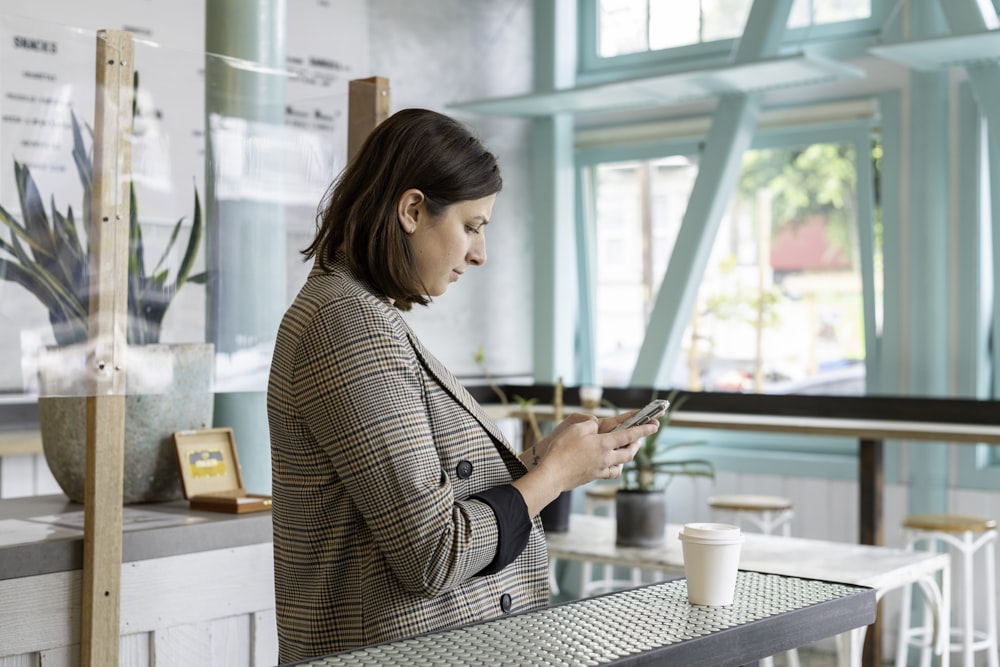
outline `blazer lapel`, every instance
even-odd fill
[[[507,451],[516,457],[516,453],[506,439],[493,420],[487,415],[478,402],[474,400],[465,388],[443,364],[424,348],[407,324],[406,330],[412,346],[421,362],[428,371],[449,394],[481,424],[496,442],[502,444]]]

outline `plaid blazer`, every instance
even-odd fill
[[[284,317],[277,336],[269,381],[267,403],[272,455],[275,588],[280,662],[288,662],[537,608],[548,603],[547,556],[541,522],[535,516],[528,543],[515,561],[494,575],[475,576],[494,559],[501,538],[493,509],[469,496],[513,481],[526,471],[497,427],[451,373],[425,349],[391,303],[357,280],[339,257],[330,273],[315,268]]]

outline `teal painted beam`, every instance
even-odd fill
[[[632,386],[669,386],[671,371],[679,355],[683,333],[696,300],[698,288],[725,208],[737,184],[744,152],[751,143],[760,107],[760,94],[723,96],[715,109],[689,202],[664,276],[662,280],[631,378]],[[791,6],[791,0],[756,0],[751,8],[744,33],[734,48],[733,60],[737,63],[752,61],[777,53]]]
[[[911,72],[910,80],[907,174],[907,210],[904,248],[906,253],[903,276],[906,286],[908,344],[906,356],[907,394],[945,397],[950,391],[950,331],[948,326],[950,286],[954,283],[949,260],[951,250],[949,196],[950,164],[949,135],[948,74]],[[911,443],[908,448],[908,505],[910,513],[943,512],[948,508],[947,493],[950,473],[949,450],[945,444]],[[911,34],[915,39],[937,35],[944,29],[942,17],[933,3],[918,3],[910,7]]]
[[[789,13],[792,5],[792,0],[754,0],[749,13],[743,33],[734,45],[733,56],[733,64],[753,62],[778,53],[788,20]]]
[[[218,183],[220,156],[216,156],[216,135],[227,120],[236,119],[248,129],[250,139],[260,125],[284,126],[285,77],[264,72],[285,70],[285,0],[211,0],[206,3],[206,139],[206,262],[212,277],[207,286],[206,339],[216,344],[216,355],[229,355],[256,348],[269,351],[286,304],[286,232],[283,206],[270,197],[219,195],[227,190]],[[246,490],[269,495],[271,488],[270,445],[268,434],[263,386],[233,386],[228,390],[215,393],[215,425],[233,427]],[[229,57],[265,65],[261,68],[233,67]],[[263,174],[283,173],[280,165],[263,166]],[[271,187],[281,189],[271,176]]]
[[[982,112],[992,130],[990,136],[995,145],[1000,147],[1000,68],[995,61],[977,61],[966,66],[967,73],[981,107]],[[990,30],[990,26],[996,26],[1000,21],[996,11],[991,3],[974,0],[939,0],[943,12],[952,32],[958,34],[982,33]]]
[[[904,258],[902,209],[903,195],[903,175],[902,106],[900,92],[883,93],[879,98],[881,125],[882,156],[880,174],[883,268],[882,331],[878,341],[879,361],[877,391],[883,395],[903,394],[903,380],[905,372],[908,328],[904,325],[907,309],[904,297],[907,287],[903,273]],[[901,445],[898,441],[889,441],[884,448],[884,473],[886,483],[900,483],[902,466]]]
[[[992,310],[993,315],[992,328],[992,348],[993,352],[992,375],[992,399],[1000,398],[1000,362],[997,358],[1000,354],[1000,306],[1000,260],[1000,148],[995,141],[991,141],[988,147],[989,172],[989,198],[992,203],[990,220],[991,230],[992,274],[993,293]]]
[[[533,28],[533,61],[534,93],[549,92],[574,86],[576,82],[576,59],[577,55],[576,32],[565,28],[565,26],[577,26],[577,0],[544,0],[534,3]]]
[[[883,324],[879,342],[879,381],[880,393],[902,395],[904,388],[908,327],[905,326],[907,307],[906,295],[907,287],[904,270],[903,191],[903,171],[904,167],[902,134],[903,112],[900,93],[882,94],[879,99],[881,126],[882,157],[880,179],[883,244]]]
[[[932,396],[943,396],[949,393],[948,331],[949,261],[950,236],[948,132],[941,129],[949,127],[947,75],[938,73],[912,73],[910,79],[911,90],[907,196],[908,204],[904,277],[907,287],[907,324],[909,332],[907,388],[909,393]]]
[[[575,172],[576,212],[575,219],[578,284],[578,323],[576,351],[576,384],[584,385],[598,383],[597,372],[596,350],[593,332],[595,328],[594,305],[596,290],[595,275],[596,235],[592,225],[588,225],[586,221],[596,219],[585,212],[594,210],[593,189],[585,180],[583,169],[576,168]]]
[[[961,261],[957,267],[958,292],[956,321],[956,393],[961,396],[977,398],[991,398],[990,384],[996,364],[992,363],[991,344],[996,279],[993,272],[993,250],[990,213],[989,144],[984,120],[969,84],[965,83],[959,88],[959,100],[958,193],[959,209],[956,252]],[[957,484],[964,488],[997,488],[1000,484],[1000,469],[990,464],[992,448],[986,444],[959,448],[957,454]]]
[[[862,293],[865,345],[866,389],[868,393],[876,393],[878,389],[878,376],[879,362],[874,260],[876,249],[875,245],[874,212],[874,176],[871,155],[871,137],[867,129],[857,131],[853,142],[856,162],[857,229],[859,245],[859,256],[862,284]]]
[[[574,170],[572,160],[573,120],[568,114],[534,120],[532,144],[535,194],[533,198],[534,235],[533,258],[533,332],[533,376],[537,383],[554,383],[559,377],[567,384],[576,384],[574,358],[577,322],[576,234],[574,208]]]
[[[986,179],[988,160],[983,119],[969,85],[964,83],[959,90],[958,114],[960,127],[957,164],[958,210],[956,237],[956,256],[961,260],[956,264],[955,316],[949,319],[954,329],[956,395],[971,398],[989,398],[990,368],[990,340],[994,281],[991,273],[990,238],[987,214],[990,210],[988,197],[989,185]]]
[[[576,300],[577,294],[575,251],[575,206],[573,152],[573,118],[566,113],[533,120],[532,162],[535,191],[533,198],[534,237],[533,252],[533,375],[536,382],[551,383],[561,377],[566,384],[575,383],[574,358],[577,324]],[[575,82],[576,56],[576,34],[561,27],[576,24],[576,0],[547,0],[534,4],[533,42],[534,50],[533,68],[536,92],[549,91],[572,86]]]

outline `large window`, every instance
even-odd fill
[[[598,54],[604,58],[645,51],[653,51],[739,37],[742,33],[753,0],[598,0]],[[872,11],[871,0],[794,0],[787,25],[789,29],[811,29],[817,26],[869,18]]]
[[[853,144],[823,143],[800,147],[751,150],[745,155],[739,185],[721,221],[687,326],[682,349],[671,376],[671,386],[700,390],[842,394],[865,393],[865,349],[856,201],[856,158]],[[698,168],[696,156],[676,155],[660,159],[597,164],[590,168],[596,203],[596,354],[600,381],[608,387],[628,384],[660,284],[672,252]]]

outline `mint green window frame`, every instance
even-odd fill
[[[578,0],[577,13],[578,51],[578,83],[588,83],[595,79],[613,78],[619,74],[638,75],[667,67],[681,69],[718,62],[726,62],[732,50],[735,39],[727,39],[688,45],[667,49],[604,57],[599,55],[598,28],[599,0]],[[867,18],[786,30],[783,41],[784,49],[793,52],[799,51],[806,42],[813,54],[840,58],[863,54],[866,48],[878,40],[883,21],[890,16],[894,3],[886,0],[871,0],[871,15]]]

